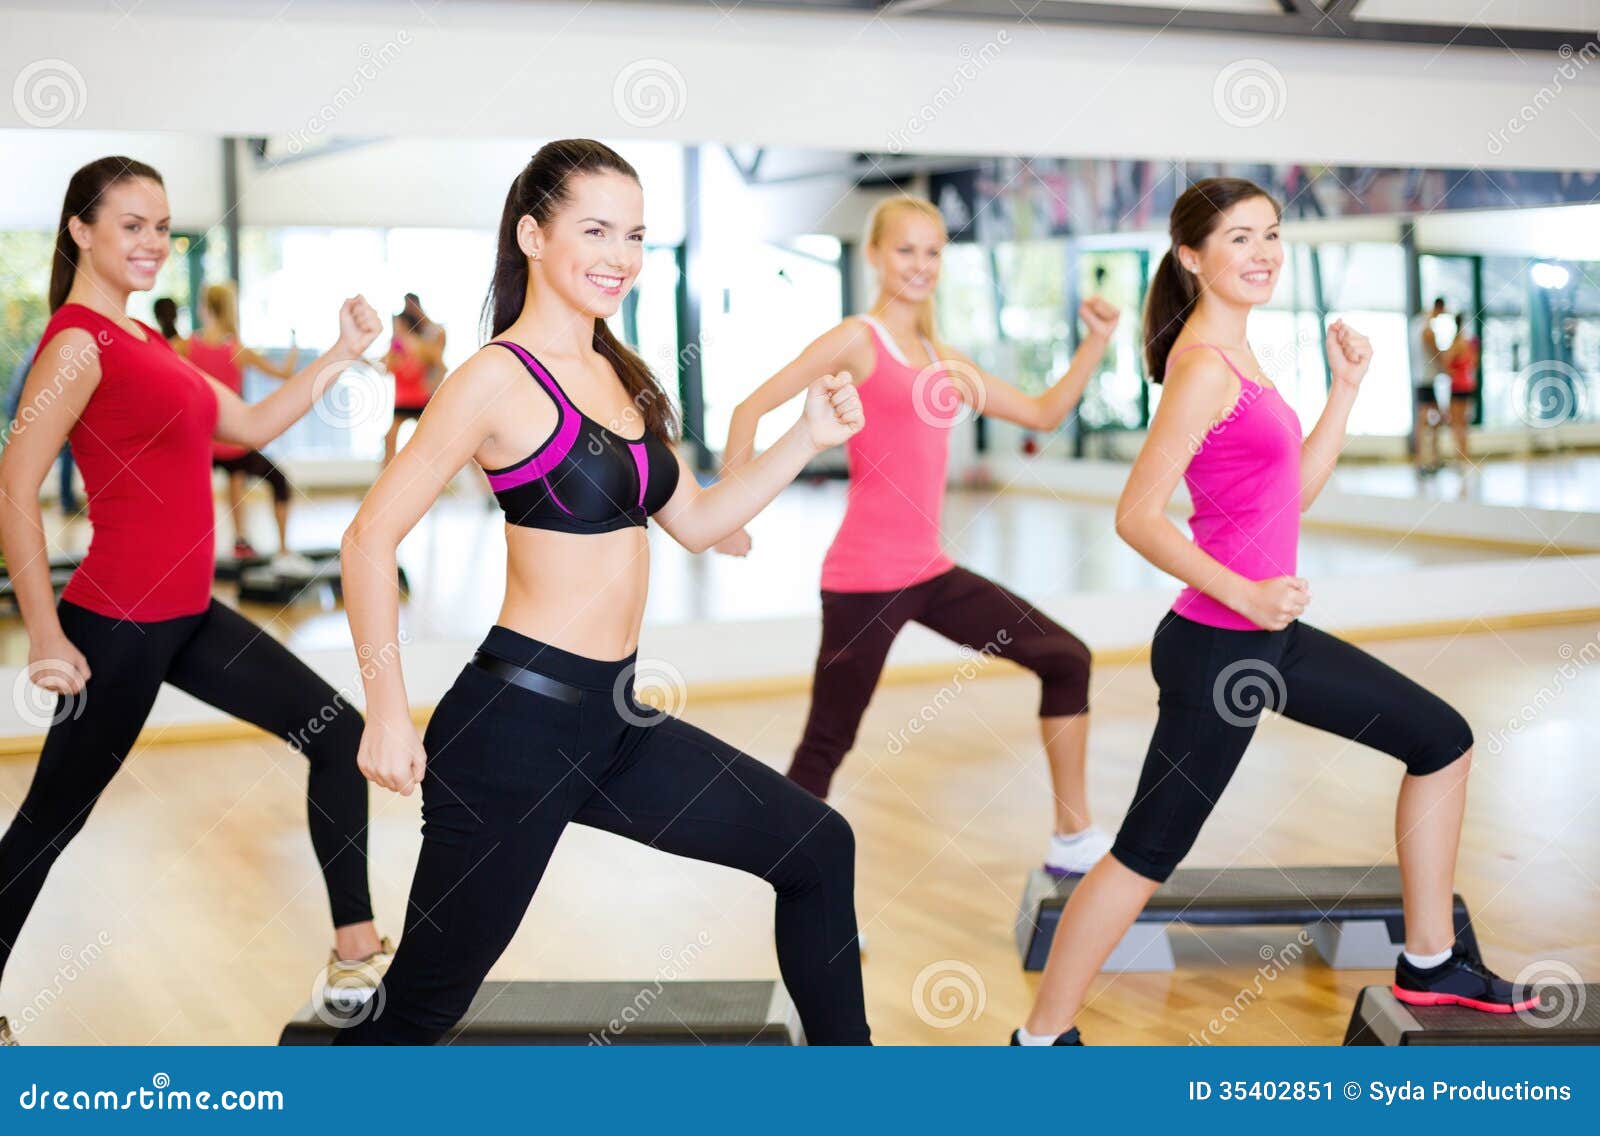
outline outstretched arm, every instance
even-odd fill
[[[1080,306],[1079,314],[1090,330],[1075,353],[1067,371],[1046,390],[1037,395],[1028,394],[1008,381],[983,371],[967,356],[959,352],[953,353],[964,367],[953,376],[962,396],[978,413],[1012,422],[1030,429],[1045,431],[1057,429],[1079,403],[1088,382],[1097,371],[1120,316],[1119,310],[1099,297],[1091,297]]]
[[[382,326],[378,316],[364,298],[357,296],[344,301],[339,314],[340,336],[336,345],[259,402],[248,403],[223,384],[207,376],[217,396],[219,413],[214,435],[220,440],[259,450],[304,416],[344,369],[357,360],[376,337]]]
[[[681,457],[678,487],[656,518],[670,536],[692,552],[704,551],[748,522],[797,476],[813,456],[855,434],[865,422],[859,396],[847,374],[821,376],[809,385],[803,415],[778,443],[743,464],[736,476],[725,477],[706,489],[700,487]]]

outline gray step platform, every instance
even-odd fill
[[[342,600],[342,575],[339,549],[313,549],[300,553],[314,565],[311,574],[282,574],[274,569],[270,558],[262,557],[242,561],[219,557],[216,567],[216,578],[237,581],[240,602],[287,604],[303,597],[320,600],[323,589],[327,589],[335,600]],[[398,585],[403,594],[409,592],[409,583],[404,568],[397,568]]]
[[[646,981],[636,982],[485,982],[461,1023],[440,1043],[447,1045],[804,1045],[797,1014],[781,983],[772,981]],[[341,1016],[332,1009],[307,1005],[297,1013],[280,1034],[279,1045],[327,1045],[333,1042]]]
[[[1480,1045],[1600,1045],[1600,984],[1541,986],[1541,1006],[1521,1013],[1505,1014],[1488,1013],[1461,1007],[1418,1007],[1402,1004],[1387,986],[1366,986],[1358,995],[1343,1045],[1355,1046]]]
[[[1111,972],[1172,970],[1175,964],[1167,926],[1177,922],[1191,927],[1303,925],[1328,965],[1342,969],[1391,969],[1405,939],[1398,867],[1342,867],[1178,869],[1155,894],[1102,968]],[[1025,971],[1042,970],[1065,902],[1079,882],[1077,878],[1057,880],[1039,868],[1029,875],[1015,927],[1016,941]],[[1458,944],[1477,949],[1465,902],[1454,896],[1454,919]]]

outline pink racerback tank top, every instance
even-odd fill
[[[914,366],[905,358],[885,328],[873,317],[861,317],[873,333],[876,356],[874,370],[858,388],[867,424],[846,443],[850,479],[845,516],[822,564],[821,587],[827,591],[850,592],[890,591],[919,583],[955,567],[940,545],[940,523],[945,491],[951,412],[958,404],[957,392],[942,368]]]
[[[1300,464],[1302,432],[1298,417],[1276,389],[1261,385],[1244,376],[1221,349],[1209,344],[1190,345],[1215,349],[1242,383],[1239,398],[1227,415],[1207,432],[1184,475],[1195,508],[1189,520],[1194,543],[1217,561],[1248,579],[1259,580],[1295,574],[1300,518]],[[1223,629],[1259,630],[1258,625],[1206,593],[1189,586],[1178,597],[1172,611],[1191,620]]]

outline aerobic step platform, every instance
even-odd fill
[[[321,599],[322,589],[329,589],[334,599],[342,599],[342,575],[339,549],[318,549],[302,552],[303,556],[312,563],[313,571],[307,574],[277,572],[269,558],[230,562],[225,568],[219,559],[217,577],[225,580],[224,572],[230,571],[237,582],[240,601],[283,605],[301,598]],[[408,578],[403,568],[398,568],[398,582],[402,594],[409,592]]]
[[[1398,867],[1340,867],[1180,869],[1157,891],[1102,968],[1109,972],[1173,970],[1175,963],[1167,927],[1174,922],[1193,927],[1232,926],[1304,925],[1316,948],[1330,966],[1342,969],[1391,969],[1404,942],[1404,925]],[[1063,908],[1078,879],[1057,880],[1039,868],[1029,875],[1015,927],[1016,941],[1025,971],[1042,970]],[[1466,905],[1459,895],[1454,898],[1454,921],[1459,943],[1472,949],[1476,947]]]
[[[1489,1045],[1600,1045],[1600,984],[1540,986],[1540,1006],[1521,1013],[1502,1014],[1481,1012],[1458,1006],[1420,1007],[1402,1004],[1387,986],[1367,986],[1359,992],[1343,1044],[1350,1046]]]
[[[440,1043],[448,1045],[804,1045],[797,1013],[780,981],[647,981],[635,982],[485,982],[460,1024]],[[331,1008],[315,1008],[308,1004],[284,1027],[279,1045],[326,1045],[332,1042],[342,1016]]]

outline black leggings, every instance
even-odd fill
[[[1188,852],[1239,763],[1263,711],[1270,708],[1290,719],[1359,742],[1402,760],[1410,774],[1421,776],[1443,769],[1473,747],[1472,731],[1462,716],[1437,696],[1361,650],[1299,621],[1280,631],[1220,629],[1168,612],[1160,621],[1152,646],[1151,667],[1159,689],[1159,716],[1133,800],[1111,852],[1127,868],[1155,881],[1165,881]]]
[[[972,650],[1013,660],[1041,677],[1040,717],[1071,716],[1087,712],[1091,654],[1083,642],[1020,597],[995,582],[957,566],[930,579],[897,591],[854,593],[822,591],[822,640],[814,671],[811,706],[801,742],[794,754],[788,776],[819,797],[826,797],[834,773],[852,746],[893,642],[907,621],[914,621]]]
[[[369,1018],[339,1033],[334,1044],[434,1044],[464,1015],[481,983],[518,928],[560,835],[570,821],[603,829],[675,854],[743,869],[776,888],[776,942],[781,973],[811,1044],[869,1044],[853,901],[854,839],[846,820],[772,769],[692,725],[637,703],[633,697],[634,659],[603,661],[580,657],[495,625],[483,643],[482,652],[580,689],[573,702],[521,688],[469,663],[438,705],[426,730],[422,849],[414,877],[403,938]]]
[[[367,789],[356,762],[363,718],[334,689],[272,637],[237,612],[214,601],[204,613],[167,620],[137,623],[104,616],[62,600],[58,612],[63,632],[86,658],[92,675],[79,695],[56,697],[56,707],[30,789],[0,843],[0,974],[54,862],[77,833],[133,746],[163,681],[288,741],[310,759],[308,818],[313,846],[324,875],[336,928],[371,920],[366,867]]]
[[[281,504],[287,502],[290,496],[290,485],[286,476],[270,459],[258,451],[251,451],[235,458],[213,458],[213,466],[230,474],[241,473],[267,481],[271,488],[275,502]]]

